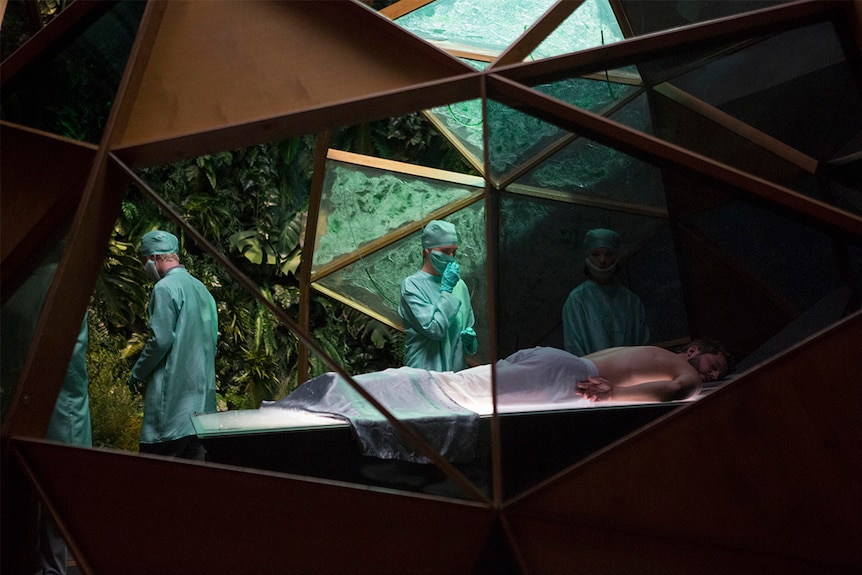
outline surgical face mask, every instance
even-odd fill
[[[161,277],[156,267],[154,260],[147,260],[144,265],[143,269],[147,276],[155,282],[158,282],[161,278]]]
[[[586,265],[590,272],[593,278],[601,282],[605,282],[610,280],[613,277],[617,267],[617,263],[616,261],[610,266],[606,268],[599,268],[592,263],[588,256],[585,260]]]
[[[429,254],[429,258],[432,265],[437,272],[442,275],[449,263],[455,261],[455,257],[441,252],[432,250]]]

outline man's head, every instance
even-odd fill
[[[457,233],[455,226],[448,222],[440,220],[431,220],[425,227],[422,232],[422,246],[423,250],[443,247],[457,246],[458,242]]]
[[[702,382],[710,382],[719,380],[727,374],[731,366],[731,357],[719,342],[707,339],[693,340],[683,353],[688,361],[700,374]]]
[[[593,278],[600,281],[607,281],[611,279],[616,271],[621,240],[618,233],[610,229],[596,228],[588,231],[584,238],[584,246],[586,250],[585,264],[588,275]]]
[[[458,248],[458,240],[455,226],[448,222],[440,220],[433,220],[424,227],[422,234],[422,249],[425,262],[423,269],[428,272],[437,275],[442,274],[448,262],[453,261]]]
[[[177,237],[170,233],[162,230],[154,230],[145,234],[141,239],[140,254],[144,261],[144,270],[153,281],[159,281],[169,269],[179,264],[177,253],[179,249],[179,243]]]
[[[170,254],[178,254],[179,246],[178,238],[174,235],[168,232],[161,230],[154,230],[145,234],[141,240],[140,251],[140,255],[144,257],[153,255]]]

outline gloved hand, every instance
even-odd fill
[[[142,395],[144,388],[144,382],[136,378],[132,375],[129,379],[127,384],[130,391],[132,395],[138,394]]]
[[[452,292],[455,286],[460,281],[460,265],[454,261],[448,264],[442,275],[441,282],[440,291]]]
[[[476,332],[473,328],[466,328],[459,333],[466,352],[469,355],[475,354],[477,350],[478,344]]]

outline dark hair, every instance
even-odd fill
[[[722,344],[716,340],[710,339],[696,339],[689,343],[687,347],[696,346],[701,353],[720,355],[724,357],[728,366],[727,373],[731,372],[733,368],[733,359]]]

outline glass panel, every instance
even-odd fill
[[[478,52],[496,54],[503,51],[511,44],[549,8],[554,4],[554,0],[485,0],[474,2],[465,2],[457,0],[437,0],[397,19],[396,23],[413,33],[444,48],[455,47],[462,49],[469,47]]]
[[[327,162],[320,216],[317,225],[317,243],[314,254],[313,274],[319,272],[321,267],[372,242],[380,239],[406,225],[424,218],[436,210],[459,200],[481,193],[481,181],[478,188],[453,182],[461,179],[454,173],[452,182],[331,160]]]
[[[604,80],[597,80],[581,78],[573,78],[549,84],[538,85],[534,87],[537,91],[583,109],[596,113],[602,113],[607,111],[614,105],[630,97],[639,90],[639,87],[610,80],[610,75]]]
[[[547,0],[486,0],[479,2],[461,2],[454,0],[437,0],[396,20],[397,23],[413,33],[446,49],[454,48],[492,55],[496,55],[508,48],[529,27],[555,3]],[[536,60],[623,40],[623,35],[607,0],[587,0],[574,12],[530,54],[529,59]]]
[[[566,133],[556,127],[495,102],[489,102],[490,135],[499,134],[506,135],[492,140],[496,148],[491,160],[492,171],[491,176],[495,182],[505,179],[509,174],[566,137]],[[428,111],[434,123],[477,168],[482,168],[483,125],[481,100],[476,99],[434,108]],[[575,78],[538,86],[535,88],[548,95],[596,113],[605,113],[619,102],[637,91],[639,87],[613,82]]]
[[[498,185],[507,175],[523,165],[531,158],[540,155],[563,141],[570,134],[556,126],[497,102],[489,100],[487,104],[489,154],[488,152],[489,177]]]
[[[0,371],[0,414],[4,417],[16,390],[19,378],[31,344],[43,307],[46,295],[54,276],[62,251],[62,244],[58,244],[43,260],[39,266],[7,300],[0,310],[0,346],[2,346],[2,371]]]
[[[98,144],[126,65],[146,3],[142,2],[119,2],[66,48],[53,57],[30,66],[2,88],[2,116],[4,120],[78,140]]]
[[[705,2],[685,1],[673,2],[665,0],[621,0],[620,4],[625,12],[636,36],[642,35],[751,11],[781,4],[791,0],[723,0],[719,2]]]
[[[622,236],[621,265],[618,281],[639,295],[647,311],[647,321],[653,343],[684,337],[688,333],[678,269],[668,224],[662,219],[608,209],[508,194],[501,201],[500,278],[500,313],[502,329],[498,341],[502,356],[537,345],[563,348],[562,313],[563,305],[570,291],[585,280],[585,250],[583,243],[585,233],[592,228],[607,228],[615,230]]]
[[[838,265],[832,239],[821,232],[745,202],[729,202],[698,214],[693,219],[694,224],[739,262],[757,281],[769,285],[798,315],[841,284]]]
[[[649,342],[664,345],[687,338],[712,337],[723,341],[739,356],[750,354],[843,285],[859,283],[858,247],[801,222],[800,218],[760,207],[669,167],[663,170],[582,137],[508,187],[500,202],[499,317],[498,341],[501,355],[537,345],[563,347],[559,313],[568,291],[584,279],[585,250],[581,243],[585,231],[591,228],[611,228],[621,235],[619,283],[631,288],[643,303],[650,330]],[[646,97],[640,97],[622,108],[613,119],[649,132],[650,122]],[[842,186],[833,185],[832,193],[850,205],[859,198]],[[550,166],[556,178],[545,177]]]
[[[846,61],[831,23],[825,23],[775,35],[743,50],[707,64],[673,80],[673,84],[742,121],[819,160],[828,160],[850,139],[858,136],[862,130],[862,96]]]
[[[647,97],[636,104],[637,112],[629,104],[610,117],[618,122],[661,138],[697,153],[823,201],[834,202],[833,194],[824,193],[824,184],[845,181],[841,169],[823,169],[823,163],[854,155],[862,149],[862,94],[842,52],[832,24],[822,23],[729,45],[707,57],[700,51],[678,51],[687,58],[687,65],[678,69],[677,75],[648,89]],[[659,60],[636,63],[641,72],[659,64]],[[815,169],[822,179],[814,178]]]
[[[541,58],[569,53],[621,41],[624,37],[614,14],[607,0],[587,0],[573,13],[531,53],[530,58],[536,60]]]
[[[430,109],[426,113],[437,128],[468,160],[479,172],[484,171],[483,160],[483,131],[482,104],[480,98],[451,104]]]
[[[529,162],[531,158],[541,154],[568,136],[567,132],[540,120],[497,102],[488,102],[489,138],[494,153],[490,154],[491,170],[490,177],[496,182],[503,180],[514,170]],[[439,129],[468,156],[474,165],[481,166],[482,158],[482,104],[480,100],[470,100],[435,108],[429,111]],[[540,86],[536,89],[548,95],[596,113],[601,113],[638,88],[621,84],[574,78]]]
[[[402,322],[397,310],[400,297],[400,285],[402,280],[422,267],[420,232],[416,232],[399,241],[382,248],[352,264],[324,277],[316,283],[328,290],[337,294],[347,303],[361,310],[369,310],[392,325],[401,326]],[[486,259],[484,206],[483,202],[477,202],[464,209],[443,218],[456,226],[459,237],[458,261],[461,267],[461,276],[469,288],[476,321],[475,329],[480,343],[477,355],[472,357],[479,363],[488,362],[487,290],[485,278],[485,263]]]
[[[421,266],[422,260],[418,248],[418,234],[413,234],[406,239],[384,247],[322,278],[316,284],[334,293],[359,310],[369,310],[391,325],[400,327],[401,321],[397,310],[398,306],[401,280]]]
[[[665,200],[660,171],[651,165],[634,159],[613,149],[584,138],[578,138],[517,181],[517,185],[509,189],[516,192],[520,186],[525,186],[623,202],[644,208],[665,208]],[[646,96],[641,96],[611,118],[644,128],[650,123]]]

